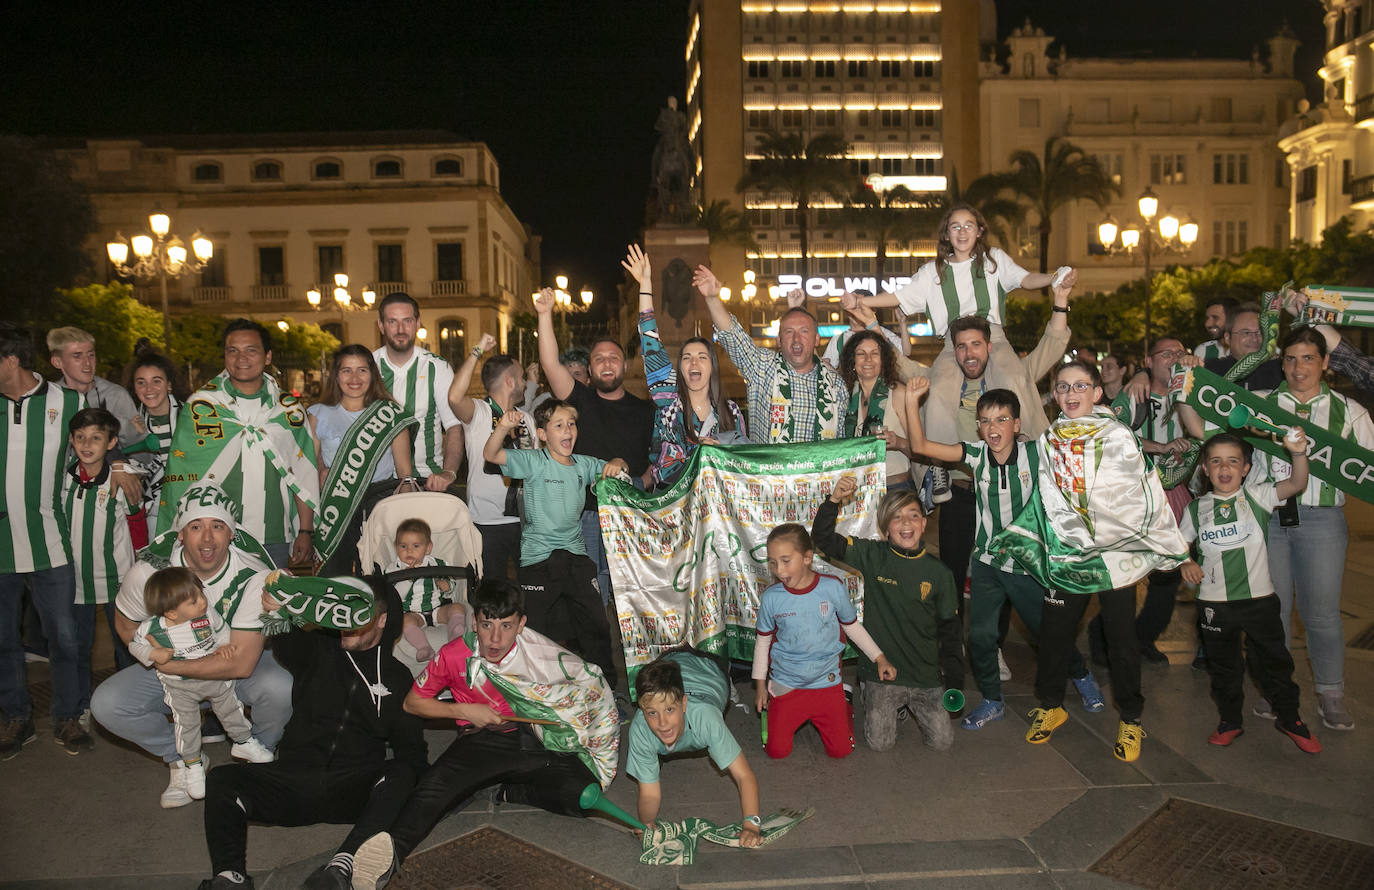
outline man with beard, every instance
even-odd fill
[[[618,341],[604,337],[592,344],[589,366],[591,385],[580,383],[559,360],[558,346],[553,323],[554,291],[545,287],[534,301],[538,322],[540,364],[554,397],[567,402],[578,410],[575,452],[608,461],[621,458],[639,487],[650,485],[650,455],[654,414],[652,403],[627,392],[624,387],[625,353]],[[582,519],[582,532],[587,555],[597,565],[597,584],[603,603],[608,603],[612,593],[611,580],[601,536],[595,496],[589,492],[586,497]]]
[[[497,345],[492,334],[482,334],[457,372],[448,395],[450,406],[464,428],[466,452],[473,457],[468,462],[467,501],[471,518],[482,538],[482,558],[484,573],[495,578],[508,578],[509,562],[514,559],[518,567],[521,541],[521,519],[517,501],[520,482],[503,476],[498,466],[478,459],[490,435],[507,411],[518,410],[524,419],[523,425],[516,428],[505,448],[534,448],[534,418],[518,403],[524,398],[521,371],[516,357],[504,353],[493,355],[483,363],[480,377],[486,396],[475,400],[467,394],[478,360]]]
[[[1231,321],[1239,305],[1235,299],[1228,297],[1217,297],[1204,306],[1204,327],[1211,339],[1203,342],[1194,348],[1193,354],[1204,363],[1216,359],[1229,357],[1229,352],[1224,338],[1231,325]]]
[[[225,765],[208,773],[204,823],[214,877],[201,883],[202,890],[252,890],[252,880],[246,873],[248,822],[284,826],[355,823],[333,858],[305,879],[304,890],[347,890],[351,885],[353,854],[365,839],[389,827],[404,805],[416,781],[428,766],[422,721],[402,708],[413,678],[391,652],[403,622],[399,599],[382,587],[373,619],[363,627],[339,633],[297,628],[273,638],[273,654],[293,676],[292,711],[274,763]],[[265,593],[261,605],[269,612],[281,609],[281,604]],[[389,744],[394,758],[386,759]]]
[[[704,297],[719,341],[747,384],[750,441],[758,444],[804,442],[838,438],[842,434],[849,395],[838,373],[817,360],[815,353],[819,338],[816,319],[802,307],[789,308],[778,322],[778,351],[760,348],[720,299],[721,284],[707,267],[699,266],[692,281]]]
[[[384,385],[398,403],[420,421],[414,433],[414,463],[416,475],[424,476],[426,490],[442,491],[455,481],[463,455],[463,435],[458,420],[450,408],[447,397],[453,380],[453,370],[444,359],[416,346],[416,338],[419,327],[419,307],[415,300],[404,292],[395,292],[385,297],[379,304],[378,328],[385,342],[374,353]]]

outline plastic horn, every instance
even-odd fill
[[[942,705],[949,713],[956,713],[964,707],[965,703],[965,697],[961,689],[952,688],[945,691],[942,697]]]
[[[1246,406],[1242,404],[1237,404],[1228,415],[1228,421],[1231,427],[1239,429],[1248,427],[1286,437],[1290,432],[1288,428],[1278,425],[1257,416]]]
[[[767,709],[764,709],[761,713],[760,717],[761,727],[761,743],[766,746],[768,738],[768,730]]]
[[[580,807],[585,810],[595,809],[623,822],[632,827],[639,830],[645,830],[646,826],[609,800],[604,797],[600,788],[597,784],[593,783],[586,786],[580,795],[579,800]]]

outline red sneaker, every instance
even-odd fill
[[[1208,740],[1209,744],[1220,746],[1229,746],[1240,736],[1245,732],[1241,726],[1228,724],[1224,722],[1219,724],[1216,730],[1209,736]]]
[[[1308,728],[1300,719],[1296,719],[1292,725],[1285,725],[1282,719],[1277,719],[1274,724],[1277,730],[1291,738],[1300,750],[1306,753],[1313,754],[1319,753],[1322,749],[1320,742],[1311,734]]]

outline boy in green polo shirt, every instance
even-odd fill
[[[717,769],[728,771],[739,790],[742,817],[740,846],[752,847],[760,844],[759,798],[757,780],[740,747],[723,720],[729,704],[729,684],[723,669],[709,656],[685,648],[667,652],[640,670],[636,678],[639,710],[631,720],[625,771],[638,781],[637,810],[639,819],[648,825],[658,817],[661,801],[659,757],[704,749]]]
[[[528,627],[567,646],[601,669],[607,681],[614,689],[617,675],[611,656],[610,631],[603,602],[596,587],[596,567],[587,556],[580,525],[588,484],[628,471],[624,459],[606,461],[573,452],[578,433],[576,408],[560,399],[549,399],[534,410],[534,418],[541,450],[505,449],[503,443],[523,421],[523,412],[510,411],[503,414],[483,449],[483,459],[499,466],[506,477],[524,480],[525,510],[518,581],[524,592]]]

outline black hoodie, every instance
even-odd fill
[[[339,634],[327,631],[296,629],[271,639],[271,649],[276,660],[293,675],[292,703],[293,711],[278,748],[278,761],[301,766],[340,771],[378,766],[385,760],[389,744],[396,759],[410,763],[419,775],[429,766],[421,719],[404,711],[402,705],[413,683],[410,673],[392,654],[392,648],[401,632],[403,613],[397,596],[383,585],[373,584],[374,595],[387,606],[387,623],[377,647],[351,653],[341,649]],[[377,682],[378,665],[388,694],[381,697],[380,708],[368,685]]]

